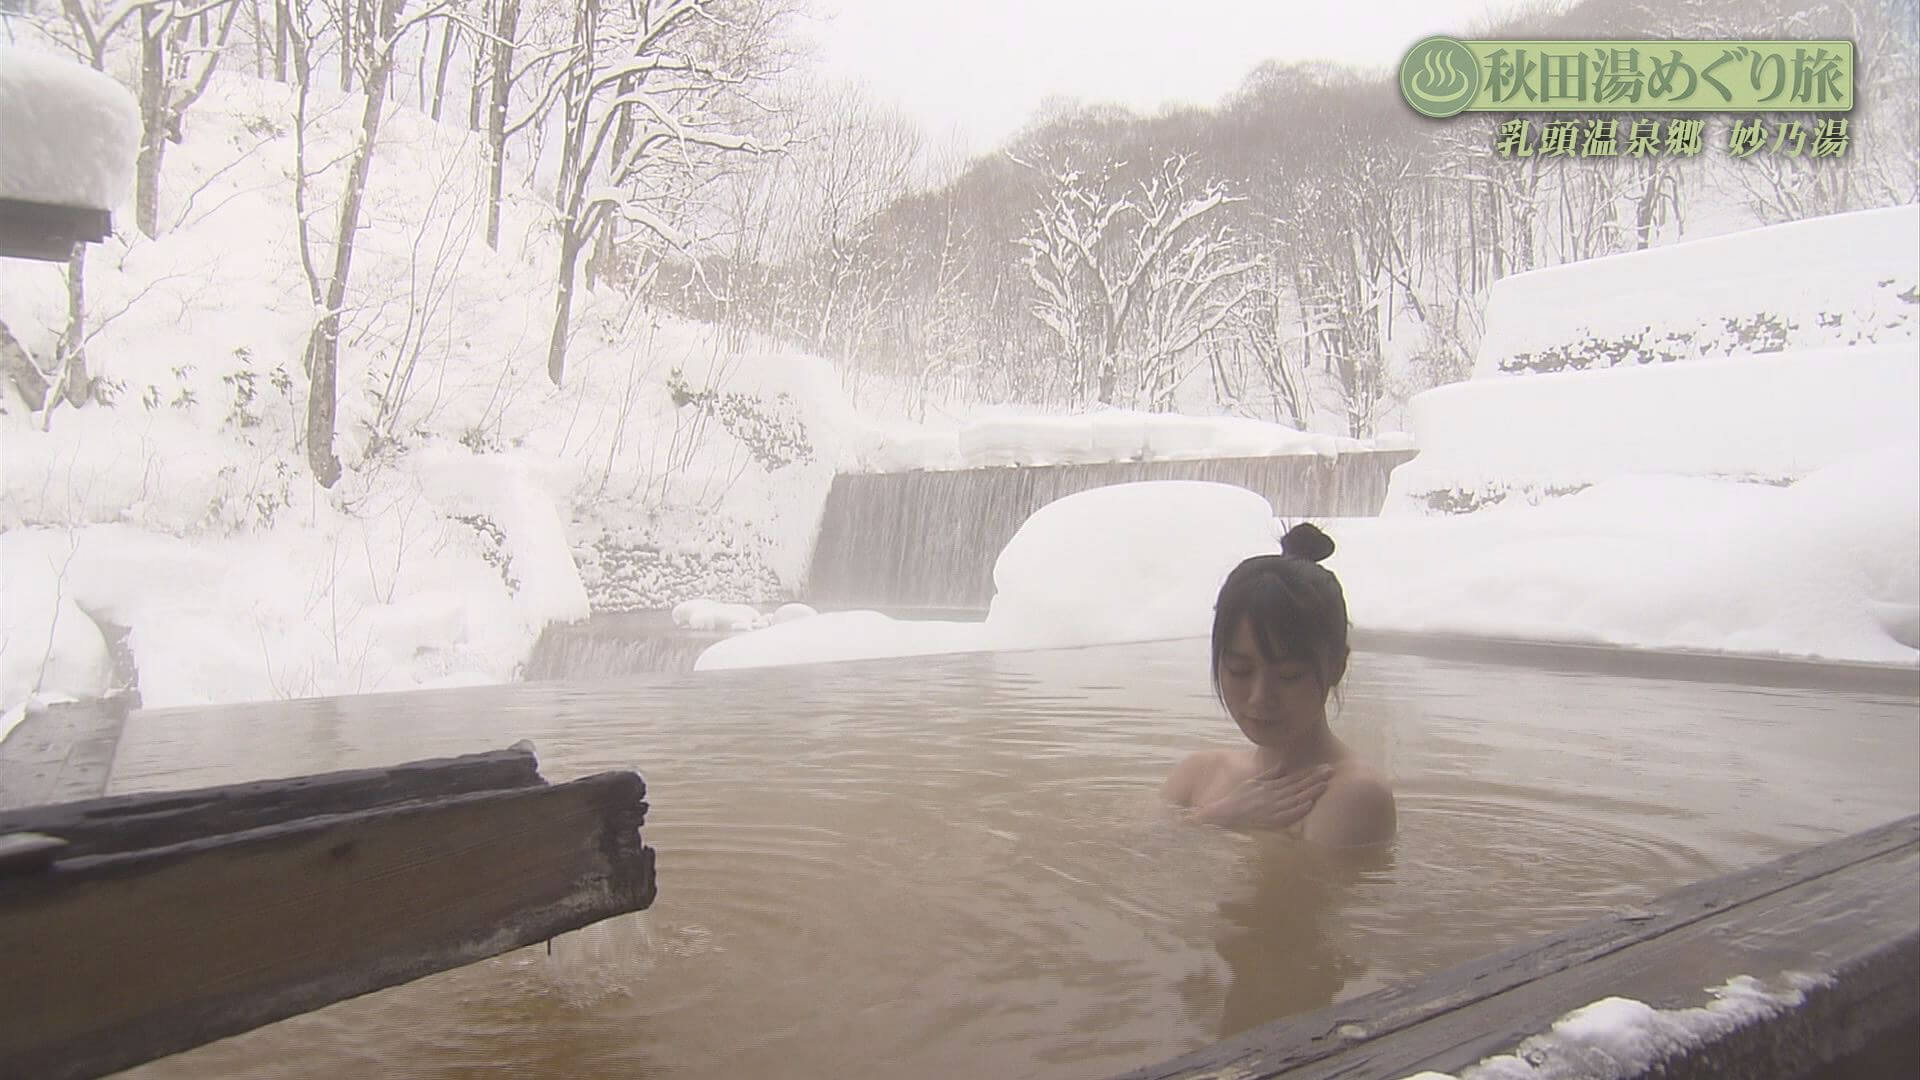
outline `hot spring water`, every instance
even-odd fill
[[[550,780],[634,766],[650,784],[647,840],[659,850],[660,897],[653,909],[505,956],[329,1008],[136,1070],[137,1077],[463,1077],[488,1072],[554,1077],[923,1075],[1095,1078],[1170,1056],[1230,1032],[1439,969],[1674,888],[1920,810],[1920,729],[1912,697],[1784,690],[1548,672],[1377,654],[1356,655],[1335,727],[1396,777],[1402,834],[1389,856],[1360,862],[1319,858],[1285,843],[1177,824],[1156,803],[1156,787],[1182,753],[1237,737],[1207,689],[1202,641],[1045,652],[967,655],[589,683],[560,683],[134,714],[126,726],[112,790],[210,784],[498,748],[531,737]]]

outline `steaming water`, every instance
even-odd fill
[[[650,782],[647,840],[659,850],[660,897],[653,909],[507,956],[349,1002],[136,1070],[138,1077],[585,1077],[1102,1076],[1173,1055],[1230,1032],[1445,967],[1671,889],[1920,810],[1920,709],[1914,698],[1573,674],[1375,654],[1356,656],[1336,727],[1396,777],[1403,831],[1393,852],[1371,861],[1329,861],[1283,842],[1179,825],[1156,804],[1156,786],[1182,753],[1236,737],[1206,690],[1202,641],[1038,653],[961,656],[582,684],[551,684],[134,715],[123,739],[113,790],[191,786],[476,751],[531,737],[552,780],[635,766]]]

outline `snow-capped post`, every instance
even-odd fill
[[[0,154],[0,255],[65,262],[69,317],[51,371],[43,370],[0,324],[6,371],[25,392],[35,384],[44,391],[38,398],[43,428],[50,420],[53,406],[63,400],[78,407],[90,398],[94,385],[85,365],[85,245],[104,239],[111,231],[110,210],[125,198],[138,145],[139,120],[136,103],[127,91],[103,73],[104,49],[97,38],[87,38],[81,47],[89,62],[85,65],[47,55],[6,49],[0,63],[0,131],[5,131],[6,147]]]
[[[694,183],[716,158],[777,150],[743,131],[734,112],[768,108],[750,93],[777,64],[775,35],[788,10],[783,0],[637,0],[604,14],[597,0],[585,0],[577,10],[572,43],[564,64],[538,95],[542,101],[561,98],[564,116],[556,206],[561,247],[547,372],[555,385],[562,383],[576,272],[582,251],[604,221],[617,220],[636,227],[636,233],[684,252],[689,241],[680,224]],[[624,124],[630,141],[624,153],[606,160],[609,143]],[[612,26],[602,35],[603,14]],[[620,43],[606,49],[603,40]]]

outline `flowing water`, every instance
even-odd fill
[[[1376,516],[1382,510],[1392,469],[1415,456],[1412,450],[1368,450],[1323,457],[1310,454],[836,475],[826,500],[808,574],[806,599],[822,606],[948,607],[984,609],[994,594],[992,572],[996,559],[1023,523],[1038,509],[1064,496],[1097,487],[1146,480],[1195,480],[1231,484],[1263,495],[1282,518]]]
[[[550,780],[632,766],[647,777],[661,893],[653,908],[557,940],[306,1015],[135,1070],[138,1077],[837,1077],[860,1076],[1100,1077],[1182,1052],[1244,1028],[1452,965],[1713,875],[1920,811],[1920,707],[1913,696],[1757,688],[1357,654],[1344,690],[1335,728],[1395,778],[1402,832],[1391,852],[1366,860],[1321,857],[1288,842],[1184,825],[1157,805],[1156,787],[1182,753],[1238,738],[1206,688],[1204,641],[938,658],[138,713],[127,721],[112,790],[193,786],[494,749],[531,737]]]

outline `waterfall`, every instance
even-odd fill
[[[1203,480],[1236,485],[1264,495],[1282,518],[1376,516],[1383,505],[1391,469],[1415,456],[1412,450],[1348,452],[1334,457],[1298,455],[836,475],[827,498],[809,572],[806,599],[816,605],[985,609],[993,594],[992,567],[1001,550],[1032,512],[1066,495],[1097,487],[1143,480]]]

